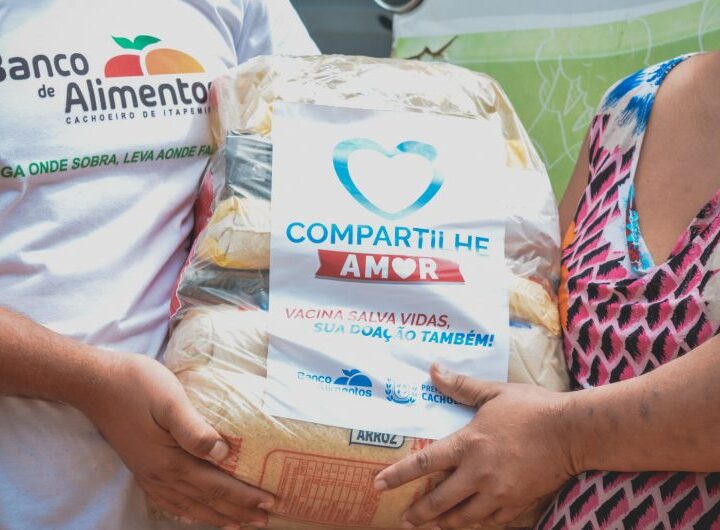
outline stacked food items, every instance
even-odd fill
[[[200,231],[178,285],[173,328],[165,356],[166,365],[177,375],[196,407],[229,442],[233,451],[221,466],[237,478],[274,493],[278,499],[270,519],[270,528],[306,530],[314,528],[400,528],[403,514],[410,504],[444,477],[421,480],[382,494],[373,489],[373,478],[383,467],[427,446],[430,440],[326,425],[271,416],[265,412],[268,346],[273,164],[273,107],[280,102],[390,111],[415,112],[487,121],[503,142],[510,189],[514,190],[505,227],[505,258],[511,277],[509,293],[510,349],[508,380],[566,391],[568,384],[560,337],[559,319],[553,288],[557,276],[559,240],[556,207],[545,171],[509,102],[493,79],[449,65],[337,56],[299,58],[283,57],[257,58],[213,82],[213,132],[219,148],[206,171],[201,204],[212,205],[199,215]],[[363,375],[347,370],[348,381]],[[515,526],[526,526],[532,522],[527,517]]]

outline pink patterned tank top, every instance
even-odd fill
[[[683,233],[666,262],[654,264],[640,233],[634,201],[633,177],[656,92],[667,74],[688,56],[683,56],[642,70],[617,83],[607,92],[593,121],[589,139],[589,180],[563,244],[560,302],[567,362],[575,389],[607,384],[639,376],[688,352],[716,334],[720,323],[720,247],[720,192],[711,199]],[[720,474],[594,472],[576,476],[560,491],[539,524],[538,529],[701,529],[720,528]]]

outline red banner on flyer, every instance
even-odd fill
[[[318,250],[320,267],[316,273],[316,277],[329,278],[354,281],[426,283],[464,283],[465,281],[458,264],[450,260],[432,257],[359,253],[324,250]]]

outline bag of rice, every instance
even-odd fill
[[[382,494],[373,490],[373,478],[381,469],[462,426],[473,412],[438,393],[429,381],[428,368],[436,360],[473,376],[540,385],[563,392],[568,386],[554,288],[558,273],[559,237],[555,203],[545,170],[503,92],[492,79],[451,65],[337,56],[303,58],[267,57],[254,59],[212,83],[213,131],[219,148],[207,168],[201,203],[212,206],[200,214],[199,233],[178,285],[173,326],[164,359],[201,413],[229,441],[232,451],[221,467],[239,479],[274,493],[279,498],[270,518],[270,529],[305,530],[324,528],[398,528],[409,505],[444,478],[440,474]],[[531,526],[537,514],[529,514],[511,526]]]

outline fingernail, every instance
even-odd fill
[[[380,479],[375,481],[374,486],[377,491],[384,491],[388,489],[388,485],[386,481],[382,479]]]
[[[209,454],[210,458],[217,462],[221,461],[225,459],[229,451],[229,447],[227,443],[222,440],[218,440],[214,445],[212,449]]]
[[[274,505],[274,501],[266,501],[259,504],[258,504],[257,508],[267,511],[271,509]]]
[[[263,520],[256,520],[258,521],[253,521],[249,523],[251,525],[256,527],[263,528],[267,526],[267,521]]]
[[[414,525],[408,521],[404,521],[402,525],[403,528],[410,529],[415,528],[415,525]]]
[[[449,371],[443,367],[443,366],[438,363],[434,363],[433,367],[435,370],[437,375],[441,377],[441,378],[445,378],[449,375]]]
[[[185,524],[187,524],[189,525],[194,523],[195,521],[191,518],[185,516],[181,516],[183,517],[180,517],[180,521]]]

